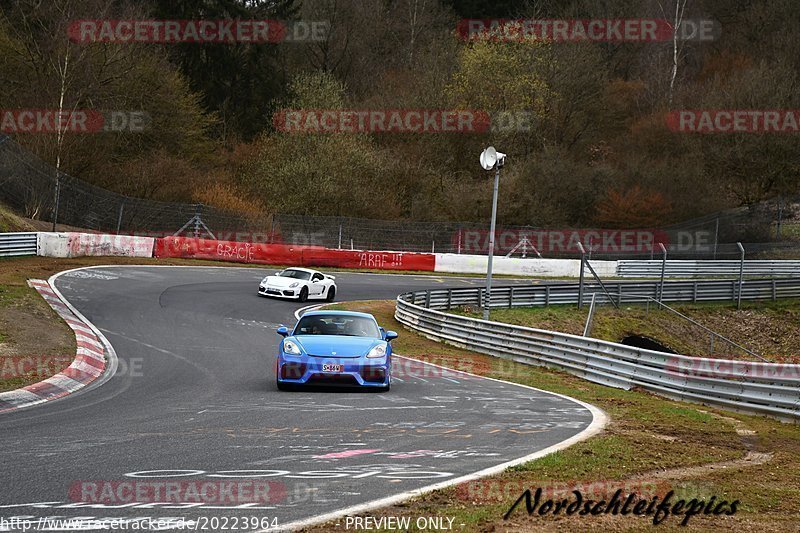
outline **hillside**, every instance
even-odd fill
[[[37,229],[32,223],[17,215],[9,208],[0,202],[0,233],[7,232],[19,232],[36,231]]]
[[[6,133],[49,166],[114,192],[158,201],[198,203],[240,211],[401,220],[466,221],[490,217],[493,180],[477,163],[481,150],[490,145],[507,154],[498,204],[498,222],[505,226],[630,228],[661,227],[718,211],[800,193],[800,128],[794,110],[799,109],[800,41],[797,37],[800,3],[778,0],[663,1],[623,0],[611,12],[635,19],[665,19],[679,7],[685,20],[708,20],[722,27],[706,40],[655,39],[604,41],[499,38],[484,33],[463,34],[464,22],[473,18],[548,20],[609,19],[608,3],[580,0],[564,2],[414,1],[380,2],[368,9],[360,1],[332,2],[209,0],[130,2],[124,0],[0,2],[0,76],[6,89],[0,92],[0,110],[9,110]],[[110,19],[283,19],[295,21],[328,21],[326,39],[271,43],[202,44],[175,47],[160,43],[71,42],[65,12],[73,19],[94,18],[99,13]],[[105,112],[122,119],[121,126],[65,136],[24,134],[13,130],[24,110],[81,109],[89,102],[105,127]],[[723,113],[753,111],[752,120],[736,115],[745,132],[725,130]],[[0,180],[13,175],[0,138]],[[781,129],[766,125],[767,110],[782,110]],[[49,68],[67,58],[70,69],[64,81]],[[704,116],[721,127],[710,136],[699,125]],[[48,167],[36,167],[28,170],[52,180]],[[96,65],[103,65],[103,76],[95,78]]]

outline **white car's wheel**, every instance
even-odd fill
[[[332,285],[333,286],[330,286],[327,292],[326,299],[326,301],[331,302],[334,300],[336,292],[336,287]]]

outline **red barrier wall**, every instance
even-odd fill
[[[329,249],[317,246],[298,246],[278,244],[248,243],[229,241],[220,241],[179,237],[157,238],[154,249],[154,257],[190,258],[243,263],[295,266],[349,268],[362,268],[386,270],[404,270],[435,271],[435,254],[430,254],[344,250]]]

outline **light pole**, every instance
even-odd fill
[[[490,146],[481,153],[480,160],[481,166],[486,170],[495,170],[495,175],[493,191],[492,210],[490,229],[486,284],[486,295],[483,304],[483,320],[489,320],[490,310],[489,306],[491,297],[493,259],[495,243],[495,232],[500,170],[504,163],[506,154],[497,152],[494,147]]]

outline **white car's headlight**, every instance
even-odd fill
[[[283,350],[285,354],[294,355],[302,355],[298,345],[294,342],[290,340],[283,340]]]
[[[379,344],[373,347],[368,353],[366,357],[369,358],[377,358],[384,357],[387,352],[386,345],[385,343]]]
[[[295,282],[289,285],[290,288],[294,288],[300,285],[300,283],[299,282]]]

